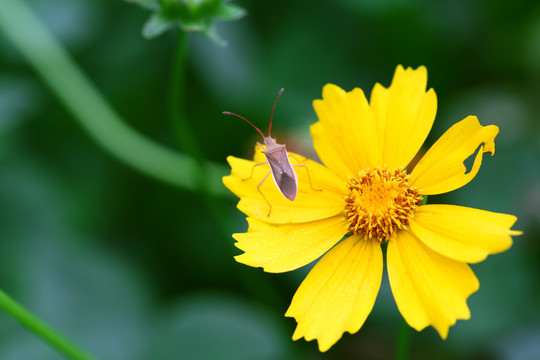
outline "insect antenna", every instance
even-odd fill
[[[263,138],[264,139],[265,137],[261,130],[255,126],[255,125],[245,118],[237,114],[227,111],[223,111],[222,114],[228,115],[232,115],[240,118],[244,120],[250,124]]]
[[[271,135],[271,131],[273,115],[276,104],[278,99],[282,94],[284,90],[284,88],[281,88],[280,91],[279,91],[274,103],[273,106],[270,119],[268,134],[268,137],[272,136]]]

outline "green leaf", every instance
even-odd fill
[[[228,43],[227,41],[221,38],[213,24],[208,25],[205,30],[201,32],[203,36],[204,36],[211,41],[219,45],[220,46],[225,47],[229,44]]]
[[[127,2],[136,4],[145,9],[151,10],[155,11],[160,9],[161,8],[160,4],[158,0],[124,0]]]
[[[186,20],[182,20],[179,22],[180,26],[184,31],[189,32],[205,32],[208,26],[207,22],[202,18],[191,18],[193,19]]]
[[[227,21],[232,21],[240,19],[246,15],[246,10],[239,6],[231,4],[222,3],[215,9],[211,16],[211,17],[222,20]]]
[[[246,11],[242,8],[236,5],[230,4],[224,0],[125,0],[137,4],[143,7],[154,11],[150,18],[144,26],[142,33],[146,39],[151,39],[156,37],[173,27],[179,26],[182,31],[200,33],[208,39],[221,46],[226,46],[227,44],[218,34],[214,24],[216,20],[227,21],[233,21],[239,19],[245,15]]]
[[[143,37],[147,39],[151,39],[156,37],[160,35],[164,32],[176,25],[176,21],[163,17],[161,13],[155,13],[151,15],[151,16],[144,26],[142,32]]]

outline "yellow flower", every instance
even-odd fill
[[[415,70],[397,66],[390,88],[374,85],[369,104],[362,90],[357,88],[348,93],[331,83],[323,87],[323,100],[315,100],[313,104],[319,119],[311,128],[315,149],[325,166],[301,157],[301,162],[307,166],[313,185],[312,189],[306,168],[297,167],[299,190],[296,200],[291,202],[281,195],[272,181],[266,181],[260,188],[273,208],[268,217],[268,204],[257,190],[257,185],[269,170],[267,166],[256,166],[250,179],[253,165],[264,160],[263,154],[257,150],[254,161],[228,157],[233,172],[222,180],[240,199],[237,207],[248,216],[249,232],[232,235],[243,252],[236,261],[272,272],[290,271],[310,263],[322,256],[299,287],[285,316],[296,318],[298,324],[292,339],[318,340],[320,351],[327,351],[346,332],[355,333],[360,329],[373,307],[381,282],[383,270],[382,243],[387,242],[387,269],[392,292],[399,310],[409,325],[419,331],[431,324],[444,340],[456,319],[469,319],[470,313],[465,299],[479,288],[479,282],[467,263],[478,263],[489,255],[507,250],[512,244],[511,236],[522,233],[510,229],[516,220],[515,216],[450,205],[419,205],[424,195],[442,194],[462,187],[474,178],[480,167],[483,153],[494,153],[494,139],[498,132],[496,125],[481,126],[475,116],[470,116],[451,127],[427,152],[408,175],[405,170],[424,142],[431,128],[436,114],[437,100],[433,88],[426,92],[427,70],[423,66]],[[477,151],[472,168],[467,170],[463,161]]]

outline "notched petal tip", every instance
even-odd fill
[[[361,169],[372,168],[381,164],[380,157],[380,149],[375,120],[368,102],[362,90],[358,88],[348,92],[333,84],[326,84],[322,92],[322,99],[314,100],[313,105],[319,121],[311,126],[311,133],[315,150],[324,164],[341,178],[345,180],[350,176],[357,174]]]
[[[495,144],[494,140],[495,138],[499,132],[499,128],[495,125],[484,126],[486,134],[490,134],[488,138],[484,142],[483,151],[484,153],[488,153],[492,156],[494,155],[495,151]],[[478,123],[479,126],[481,126],[476,117],[475,115],[474,117]]]
[[[428,135],[434,121],[437,107],[435,94],[432,88],[426,92],[427,80],[427,69],[423,66],[413,69],[409,67],[405,69],[400,64],[396,69],[390,86],[386,89],[381,84],[376,84],[372,91],[370,105],[376,120],[378,134],[382,155],[382,164],[392,168],[405,168],[419,150]]]
[[[330,83],[327,83],[323,88],[322,95],[324,100],[325,99],[330,99],[336,96],[340,97],[345,96],[346,92],[340,87],[334,84]]]
[[[406,81],[413,81],[416,83],[424,83],[424,90],[427,83],[427,69],[424,65],[418,66],[415,70],[411,67],[404,68],[400,63],[396,68],[392,82],[391,86]]]
[[[341,338],[344,332],[355,333],[362,327],[374,304],[381,283],[383,267],[383,259],[380,245],[374,241],[365,241],[354,235],[343,240],[322,257],[302,283],[294,296],[286,316],[295,318],[298,324],[292,339],[298,339],[303,337],[308,341],[317,339],[321,353],[326,351]]]
[[[468,116],[468,117],[454,125],[441,136],[422,158],[411,173],[411,184],[420,189],[422,195],[434,195],[448,192],[464,186],[475,177],[481,165],[482,159],[482,154],[487,152],[493,155],[495,151],[495,144],[494,140],[499,130],[496,125],[481,126],[476,116]],[[465,160],[474,154],[478,150],[471,170],[469,172],[464,164]]]
[[[388,274],[393,295],[400,312],[410,326],[420,331],[427,326],[432,325],[444,340],[447,336],[449,327],[455,324],[457,320],[470,318],[470,312],[466,302],[467,298],[479,288],[479,281],[466,263],[452,260],[437,253],[428,248],[411,233],[404,231],[398,231],[389,242],[387,250],[387,264]]]

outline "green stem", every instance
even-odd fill
[[[22,0],[0,0],[0,29],[25,58],[52,91],[74,116],[95,141],[119,160],[145,174],[162,181],[189,190],[196,191],[199,187],[196,173],[198,166],[193,158],[176,152],[148,139],[129,127],[108,103],[49,30]],[[224,165],[210,163],[205,166],[209,175],[206,190],[210,195],[232,196],[222,184],[220,178],[229,171]]]
[[[408,358],[410,342],[409,340],[410,334],[410,330],[409,326],[406,321],[402,319],[399,330],[396,355],[396,360],[407,360]]]
[[[208,197],[209,193],[207,188],[209,180],[209,175],[205,164],[203,151],[201,147],[198,143],[192,127],[185,113],[185,91],[184,93],[187,44],[187,34],[183,31],[179,30],[177,33],[177,42],[173,62],[169,96],[169,109],[172,123],[179,143],[185,152],[195,160],[195,168],[194,175],[197,185],[196,191],[204,198],[206,204],[211,211],[214,209],[214,202]]]
[[[172,69],[172,77],[170,85],[169,104],[169,108],[175,132],[180,145],[184,147],[184,150],[201,163],[204,157],[201,149],[197,141],[190,123],[188,122],[187,117],[184,112],[185,104],[185,93],[184,89],[185,81],[186,56],[188,43],[187,38],[187,34],[183,31],[179,30],[177,33],[177,40]]]
[[[215,203],[208,196],[208,188],[207,190],[208,176],[207,169],[205,165],[203,152],[197,141],[191,125],[188,120],[184,110],[185,106],[184,101],[185,68],[186,62],[187,36],[185,32],[179,30],[177,33],[177,44],[175,50],[170,87],[169,100],[169,106],[170,114],[177,138],[183,150],[195,160],[195,166],[194,176],[196,180],[196,191],[203,199],[206,205],[212,214],[216,214],[215,210]],[[213,220],[221,218],[218,214]]]
[[[29,312],[23,307],[1,290],[0,291],[0,308],[7,312],[24,326],[40,337],[46,342],[68,358],[76,360],[92,360],[94,358],[87,354],[76,346],[68,341],[42,321]]]
[[[197,166],[195,173],[198,185],[198,192],[220,234],[224,244],[230,241],[230,232],[228,231],[227,220],[223,215],[224,212],[216,201],[209,196],[208,186],[210,174],[204,160],[204,154],[185,113],[185,73],[187,41],[187,34],[179,30],[175,55],[173,64],[169,103],[170,113],[171,117],[178,141],[185,152],[195,159]],[[264,299],[267,302],[273,304],[280,304],[280,300],[277,296],[278,292],[267,279],[266,277],[259,273],[240,271],[236,274],[248,290],[253,292],[256,297]],[[232,250],[232,246],[227,246],[222,249],[229,253],[231,258],[235,255]]]

